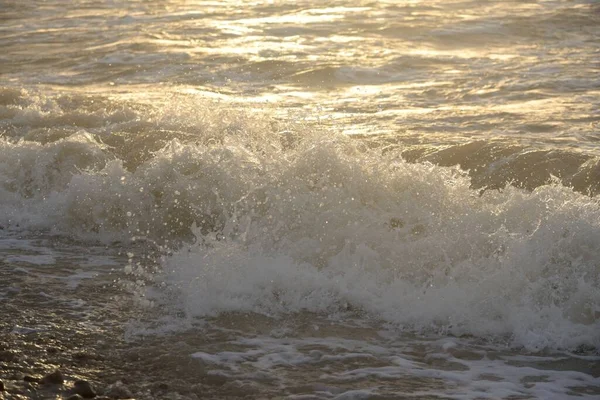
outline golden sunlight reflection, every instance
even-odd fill
[[[0,395],[0,399],[52,398],[215,399],[544,399],[600,399],[600,2],[592,0],[0,0]]]
[[[544,90],[530,90],[518,80],[522,77],[540,78],[547,71],[560,72],[568,64],[586,56],[573,54],[561,59],[561,50],[550,49],[549,65],[538,67],[541,47],[537,41],[524,38],[547,34],[545,24],[534,29],[531,24],[511,22],[516,12],[522,18],[533,18],[545,8],[538,3],[485,2],[467,7],[461,1],[382,1],[326,2],[322,3],[269,1],[191,1],[181,0],[146,6],[150,14],[165,19],[159,29],[145,28],[140,35],[87,47],[87,52],[118,52],[104,62],[118,75],[152,62],[150,58],[135,60],[135,53],[119,55],[118,49],[132,46],[167,55],[169,63],[161,67],[159,75],[171,82],[152,92],[179,92],[229,103],[270,105],[275,109],[297,109],[307,114],[306,120],[340,120],[340,125],[352,125],[351,132],[392,132],[400,130],[430,130],[438,124],[438,114],[461,121],[467,109],[472,116],[504,113],[504,118],[492,118],[494,132],[520,132],[524,123],[512,128],[506,128],[506,121],[516,117],[533,121],[568,112],[570,104],[578,104],[575,114],[584,114],[592,106],[574,99],[546,100]],[[140,25],[143,13],[121,16],[120,24]],[[110,78],[112,93],[120,85],[119,80]],[[509,94],[524,89],[524,98]],[[460,128],[447,134],[462,136]],[[368,123],[368,116],[377,120],[376,124]]]

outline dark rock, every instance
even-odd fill
[[[97,360],[102,361],[103,357],[97,354],[95,354],[83,351],[81,351],[73,354],[72,356],[74,360],[79,361],[86,362],[84,361]]]
[[[204,377],[203,382],[204,383],[213,386],[221,386],[228,382],[228,378],[224,376],[214,374],[216,375],[208,375]]]
[[[73,392],[74,394],[78,394],[80,395],[84,398],[91,398],[96,397],[96,393],[93,387],[89,382],[81,380],[74,382]]]
[[[45,384],[54,384],[59,385],[64,383],[64,377],[61,371],[57,369],[53,372],[47,375],[42,378],[41,382]]]
[[[133,397],[129,389],[124,385],[120,381],[108,387],[108,388],[104,394],[109,397],[115,399],[128,399]]]
[[[5,390],[3,381],[0,380],[0,392],[4,391]]]
[[[68,400],[83,400],[83,397],[81,395],[77,394],[74,394],[65,399]]]
[[[9,350],[4,350],[6,351],[0,351],[0,361],[7,362],[12,362],[20,360],[19,359],[19,355]]]
[[[41,380],[39,378],[29,375],[25,375],[23,378],[24,381],[27,382],[33,383],[37,383]]]
[[[168,390],[169,389],[169,385],[165,383],[161,382],[159,383],[154,383],[152,386],[152,391],[155,392],[163,392]]]

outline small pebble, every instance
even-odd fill
[[[9,350],[4,350],[6,351],[0,351],[0,361],[8,362],[12,362],[20,360],[19,359],[19,355]]]
[[[33,377],[35,376],[26,375],[23,377],[23,381],[32,383],[31,382],[35,383],[39,382],[39,378]]]
[[[77,352],[72,355],[73,359],[80,361],[86,361],[90,360],[101,359],[101,357],[97,355],[83,351],[79,351],[81,352]]]
[[[54,384],[59,385],[64,383],[64,377],[61,371],[57,369],[53,372],[43,377],[41,381],[45,384]]]
[[[169,385],[161,382],[162,383],[156,383],[152,385],[152,389],[155,391],[165,391],[169,389]]]
[[[106,389],[105,395],[107,396],[114,399],[128,399],[133,397],[129,389],[124,385],[120,382],[118,382],[108,387],[110,388]]]
[[[96,397],[96,393],[94,389],[90,383],[86,381],[81,380],[74,382],[73,392],[80,395],[85,398],[91,398]]]

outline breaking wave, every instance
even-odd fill
[[[4,88],[0,92],[0,225],[8,231],[44,231],[85,240],[122,241],[143,237],[160,242],[176,241],[157,279],[164,282],[190,317],[212,316],[224,312],[252,312],[273,316],[308,311],[332,316],[357,315],[404,329],[510,339],[513,345],[534,349],[588,346],[600,348],[600,206],[596,197],[598,160],[591,155],[499,142],[471,142],[438,147],[379,138],[355,138],[325,132],[317,127],[240,112],[215,103],[178,102],[141,105],[101,98],[68,95],[52,98]]]

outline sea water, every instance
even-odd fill
[[[600,175],[600,9],[594,1],[248,1],[83,1],[5,2],[0,3],[0,266],[3,279],[0,295],[8,319],[1,328],[14,335],[85,322],[91,330],[123,343],[112,357],[141,371],[141,381],[180,380],[182,389],[163,396],[223,398],[356,399],[386,398],[533,399],[598,398],[600,394]],[[143,390],[138,384],[140,398],[163,397]]]

